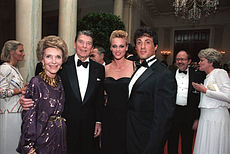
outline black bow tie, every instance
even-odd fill
[[[187,71],[183,71],[179,70],[179,73],[182,73],[187,74]]]
[[[88,61],[84,62],[83,62],[79,59],[78,58],[77,65],[77,66],[81,66],[81,65],[85,68],[87,68],[89,62]]]
[[[147,61],[145,59],[140,65],[144,67],[149,68],[148,63],[156,59],[156,57],[153,58]]]
[[[146,61],[145,59],[143,62],[142,60],[141,66],[148,68],[149,67],[147,62]]]

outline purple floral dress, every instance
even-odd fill
[[[34,106],[28,111],[23,111],[22,116],[23,120],[21,130],[21,135],[18,146],[17,151],[24,154],[29,152],[31,148],[36,149],[37,154],[66,154],[66,148],[65,131],[66,127],[64,119],[60,118],[62,112],[64,108],[64,90],[59,77],[59,84],[57,87],[53,87],[48,84],[38,75],[38,76],[32,78],[27,88],[25,98],[31,98],[34,102]]]

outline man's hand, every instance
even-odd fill
[[[101,124],[100,123],[96,123],[95,125],[94,138],[98,137],[100,135],[101,131]]]
[[[24,92],[23,90],[22,95],[19,100],[21,105],[22,105],[23,109],[24,110],[28,110],[34,105],[34,101],[32,101],[32,99],[23,98],[25,97],[25,90]]]
[[[199,121],[200,120],[195,120],[192,127],[193,130],[197,130],[198,125]]]

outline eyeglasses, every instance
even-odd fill
[[[183,58],[176,58],[176,61],[187,61],[189,59]]]

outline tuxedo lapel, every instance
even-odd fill
[[[190,68],[188,69],[189,71],[189,84],[188,91],[188,95],[192,92],[193,86],[192,85],[192,81],[194,81],[194,74]]]
[[[89,68],[89,76],[88,83],[85,95],[83,102],[83,104],[89,99],[91,94],[93,93],[93,89],[95,85],[95,74],[96,68],[94,64],[94,62],[93,64],[91,60],[90,59]]]
[[[151,68],[147,68],[149,69],[145,70],[145,72],[138,78],[133,86],[131,93],[131,96],[132,94],[135,90],[137,88],[153,73],[153,70]]]
[[[82,102],[80,91],[78,80],[77,72],[76,70],[76,66],[74,60],[74,56],[72,56],[68,67],[70,68],[66,70],[69,72],[67,72],[68,74],[69,83],[71,83],[70,85],[74,93],[74,94],[80,103],[81,102]]]

